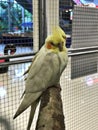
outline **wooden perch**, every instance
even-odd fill
[[[60,85],[58,86],[54,86],[49,88],[43,93],[40,106],[39,114],[36,127],[36,130],[65,130],[64,118],[63,111],[61,96],[61,90]]]

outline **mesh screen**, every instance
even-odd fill
[[[97,73],[90,75],[84,76],[80,78],[78,78],[71,80],[71,65],[70,67],[71,61],[69,57],[69,63],[66,70],[64,72],[61,78],[62,93],[63,103],[64,112],[65,118],[66,130],[87,130],[85,129],[92,130],[97,130],[98,128],[98,73]]]
[[[29,115],[29,109],[24,112],[26,113],[24,113],[17,118],[18,119],[13,120],[13,117],[20,103],[21,98],[24,88],[25,88],[24,83],[24,77],[22,76],[25,70],[27,70],[27,69],[30,64],[31,63],[28,63],[24,64],[26,63],[22,64],[9,66],[8,71],[7,73],[1,74],[0,75],[0,130],[22,130],[26,129],[27,125],[27,122],[29,117],[28,113]],[[34,129],[34,125],[33,123],[33,127]]]
[[[0,0],[0,49],[1,53],[4,53],[4,47],[8,44],[14,44],[16,47],[16,54],[24,53],[24,51],[25,49],[25,52],[32,51],[33,45],[33,27],[32,8],[32,2],[26,0],[22,2],[19,0],[4,0]],[[8,49],[10,48],[6,48],[6,51],[10,50]]]
[[[62,96],[66,130],[98,130],[98,75],[97,71],[98,65],[97,66],[98,60],[97,56],[98,50],[93,50],[88,54],[85,50],[81,51],[78,51],[79,47],[81,47],[81,43],[77,47],[77,52],[81,53],[82,52],[86,52],[85,54],[81,56],[71,52],[70,50],[74,48],[73,45],[78,45],[78,41],[71,38],[71,36],[74,36],[73,30],[72,23],[75,23],[75,27],[74,29],[76,32],[78,27],[80,31],[79,25],[80,23],[82,28],[86,28],[83,26],[86,25],[81,23],[81,18],[78,16],[79,22],[73,20],[74,15],[73,10],[73,5],[76,3],[71,0],[59,0],[59,2],[56,0],[47,0],[46,5],[49,5],[46,12],[47,26],[47,32],[50,33],[51,31],[51,26],[59,24],[66,33],[67,37],[67,46],[70,53],[68,64],[61,77]],[[0,66],[0,130],[26,130],[29,114],[30,109],[29,108],[17,118],[18,119],[13,120],[13,116],[18,108],[21,98],[23,92],[25,87],[23,74],[28,67],[31,63],[24,60],[29,58],[27,56],[19,58],[25,62],[23,63],[18,63],[19,59],[10,59],[10,61],[16,61],[16,64],[9,65],[8,68],[4,68],[3,71],[6,70],[3,74],[2,70],[2,66]],[[20,9],[23,13],[25,8],[27,15],[25,18],[26,20],[28,15],[29,22],[34,21],[34,29],[31,27],[27,27],[25,28],[20,26],[21,24],[18,26],[25,31],[20,33],[22,36],[9,30],[9,29],[13,27],[11,22],[11,26],[6,22],[7,27],[5,29],[2,24],[3,28],[1,32],[1,42],[0,47],[1,55],[5,54],[4,53],[4,49],[8,43],[14,43],[15,47],[11,46],[10,47],[12,51],[16,51],[14,54],[28,53],[33,51],[33,46],[38,48],[39,34],[38,25],[39,27],[38,20],[38,1],[33,0],[33,18],[31,12],[32,8],[30,5],[29,0],[21,1],[17,0],[17,2],[13,0],[10,4],[12,11],[12,7],[15,6]],[[80,7],[76,7],[76,14],[78,14],[84,18],[83,11],[87,10],[86,14],[88,13],[87,17],[83,21],[93,20],[90,18],[93,17],[95,21],[97,18],[97,10],[94,8]],[[87,30],[88,36],[93,29],[96,30],[92,37],[93,39],[97,31],[97,24],[94,20],[94,22],[86,24],[89,29],[92,24],[91,31]],[[4,1],[0,1],[2,6],[0,8],[0,15],[7,15],[7,13],[3,14],[7,7],[8,12],[8,2]],[[38,111],[37,109],[33,124],[31,129],[34,130],[35,128]],[[84,41],[84,34],[79,31],[78,33],[79,39]],[[30,38],[33,39],[34,35],[34,43],[31,41],[24,41]],[[88,45],[88,41],[87,43],[88,47],[95,45],[97,46],[97,43]],[[15,36],[14,42],[12,38],[14,34]],[[14,16],[15,14],[19,15],[17,11],[15,11]],[[6,33],[8,37],[3,37]],[[85,44],[82,44],[82,48],[83,46],[85,49]],[[0,59],[0,63],[5,61]],[[14,20],[15,25],[18,25],[16,20],[16,23]],[[4,22],[1,18],[1,24]],[[10,10],[10,14],[12,18],[12,14]],[[96,53],[92,53],[92,51],[96,51]],[[72,58],[70,54],[74,55]],[[9,55],[11,51],[8,51]],[[32,36],[32,31],[34,31],[33,34]],[[16,33],[17,28],[15,28]],[[90,37],[85,37],[88,39]],[[6,43],[3,41],[6,40]]]
[[[97,39],[98,31],[98,25],[97,21],[98,17],[97,15],[98,9],[90,7],[87,7],[75,6],[73,12],[74,12],[73,16],[72,33],[72,48],[81,48],[92,47],[97,46],[98,42],[98,37]],[[92,54],[80,55],[79,55],[72,57],[71,67],[72,65],[71,77],[73,78],[82,76],[94,73],[98,72],[97,71],[97,54],[93,53],[94,54],[90,53]],[[77,50],[78,52],[78,49]]]
[[[74,13],[73,17],[73,21],[72,36],[72,47],[74,48],[89,47],[93,46],[97,46],[98,42],[98,37],[97,39],[98,31],[98,14],[97,16],[98,12],[98,9],[90,7],[83,7],[75,6],[74,9],[73,13]]]
[[[71,38],[72,30],[72,26],[73,12],[73,1],[71,0],[67,1],[69,0],[60,0],[59,3],[59,24],[62,29],[66,32],[67,38],[67,43],[66,45],[69,49],[71,45]]]

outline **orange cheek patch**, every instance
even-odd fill
[[[52,47],[52,46],[49,42],[47,45],[47,49],[51,49]]]

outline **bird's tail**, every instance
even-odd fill
[[[13,118],[14,119],[27,109],[29,106],[35,102],[36,102],[37,98],[38,100],[42,92],[38,92],[36,93],[31,93],[25,94],[25,95],[20,105]]]
[[[34,116],[36,108],[39,102],[39,98],[38,100],[34,102],[31,106],[31,109],[29,117],[29,122],[28,123],[27,130],[30,130],[31,126]]]

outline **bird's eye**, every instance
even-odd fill
[[[52,45],[54,45],[54,43],[52,42],[49,43]]]

